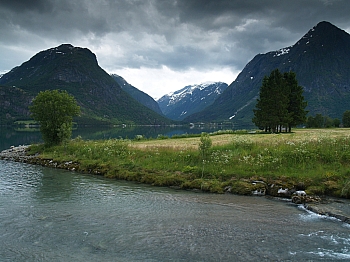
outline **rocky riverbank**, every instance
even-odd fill
[[[277,183],[268,185],[263,181],[242,181],[243,192],[247,192],[247,189],[254,188],[251,192],[251,195],[267,196],[287,198],[291,199],[294,204],[303,204],[306,209],[317,214],[336,218],[346,223],[350,224],[350,201],[346,199],[338,199],[325,197],[321,198],[316,196],[309,196],[302,190],[298,190],[294,188],[289,188],[285,185],[282,185]],[[98,175],[103,175],[103,171],[97,169],[82,170],[78,163],[72,161],[64,162],[58,162],[51,159],[44,159],[37,155],[28,155],[27,150],[29,146],[25,145],[21,145],[17,147],[12,146],[11,148],[0,152],[0,159],[5,160],[39,165],[47,167],[64,169]],[[224,190],[230,194],[238,192],[229,187]]]
[[[0,152],[0,159],[4,160],[20,162],[27,162],[28,160],[33,158],[37,156],[28,156],[26,152],[29,146],[27,145],[21,145],[16,147],[12,146],[11,147],[10,149],[4,150]]]
[[[11,146],[11,148],[0,152],[0,159],[3,160],[19,162],[37,165],[47,167],[65,169],[72,171],[79,171],[79,164],[71,161],[65,162],[60,162],[54,161],[51,159],[47,159],[41,158],[38,154],[34,155],[28,155],[27,153],[28,145],[21,145],[17,147],[15,147]],[[93,172],[89,172],[97,175],[100,174],[97,171]]]

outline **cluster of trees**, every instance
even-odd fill
[[[305,123],[307,112],[305,109],[308,103],[304,101],[303,88],[299,86],[294,72],[287,72],[282,74],[278,69],[271,72],[270,76],[265,76],[260,89],[260,96],[257,100],[256,108],[254,110],[254,116],[252,120],[254,124],[260,128],[270,132],[281,132],[283,127],[286,131],[291,132],[291,127]]]
[[[324,116],[321,114],[317,114],[313,117],[314,116],[309,116],[306,121],[306,127],[311,128],[321,128],[340,127],[342,123],[343,128],[344,127],[350,127],[350,110],[348,110],[344,112],[342,118],[342,122],[341,120],[337,118],[333,119],[332,118],[328,116]]]
[[[312,116],[307,117],[306,123],[306,127],[309,128],[322,128],[339,127],[341,123],[341,122],[338,118],[334,119],[328,116],[324,116],[321,114],[316,114],[314,117]]]

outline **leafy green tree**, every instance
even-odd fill
[[[327,128],[334,127],[334,120],[328,116],[325,116],[324,118],[324,122],[323,126]]]
[[[341,123],[341,122],[338,118],[334,118],[336,119],[333,119],[333,126],[335,127],[339,127]]]
[[[73,117],[79,115],[80,111],[80,107],[78,106],[74,97],[70,95],[65,91],[55,90],[48,90],[44,91],[41,91],[34,99],[31,106],[29,108],[33,119],[39,122],[42,135],[44,141],[47,146],[57,145],[65,142],[71,137],[72,131],[72,125]]]
[[[350,127],[350,111],[348,110],[344,112],[342,118],[342,122],[344,127]]]
[[[314,127],[315,123],[315,118],[312,116],[308,116],[306,122],[306,126],[307,128],[311,128]]]
[[[316,114],[316,115],[314,119],[314,127],[316,128],[320,128],[324,127],[324,116],[321,114]]]

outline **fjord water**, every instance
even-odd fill
[[[73,130],[72,138],[80,136],[84,139],[96,140],[99,139],[109,139],[114,138],[133,139],[137,136],[141,135],[147,138],[156,138],[160,135],[171,137],[175,135],[190,134],[199,134],[202,132],[214,132],[222,129],[233,128],[233,126],[229,127],[220,127],[216,126],[212,127],[198,127],[180,126],[176,127],[164,126],[142,126],[114,127],[114,128],[106,126],[91,126],[89,127],[79,127]],[[11,146],[26,145],[41,142],[41,134],[38,128],[22,129],[5,128],[0,126],[0,151],[8,148]]]
[[[342,222],[309,213],[302,208],[285,201],[273,200],[262,197],[251,197],[197,193],[150,186],[79,174],[72,172],[0,160],[0,261],[302,261],[315,261],[346,260],[350,259],[350,227]]]

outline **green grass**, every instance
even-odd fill
[[[80,163],[79,171],[89,172],[96,170],[107,177],[137,181],[162,186],[177,186],[181,188],[195,188],[213,192],[222,193],[225,187],[230,186],[239,193],[246,193],[253,189],[247,181],[260,180],[270,183],[278,183],[292,185],[303,185],[310,194],[322,194],[350,198],[350,137],[347,129],[325,129],[319,130],[307,129],[285,134],[266,134],[242,132],[232,132],[210,135],[213,145],[209,150],[204,161],[199,150],[200,137],[190,137],[171,139],[138,140],[128,140],[118,139],[91,141],[84,141],[79,138],[71,141],[67,146],[60,146],[45,148],[41,145],[32,145],[30,152],[41,152],[41,157],[58,161],[71,161]],[[237,185],[243,186],[243,191],[237,190]]]

